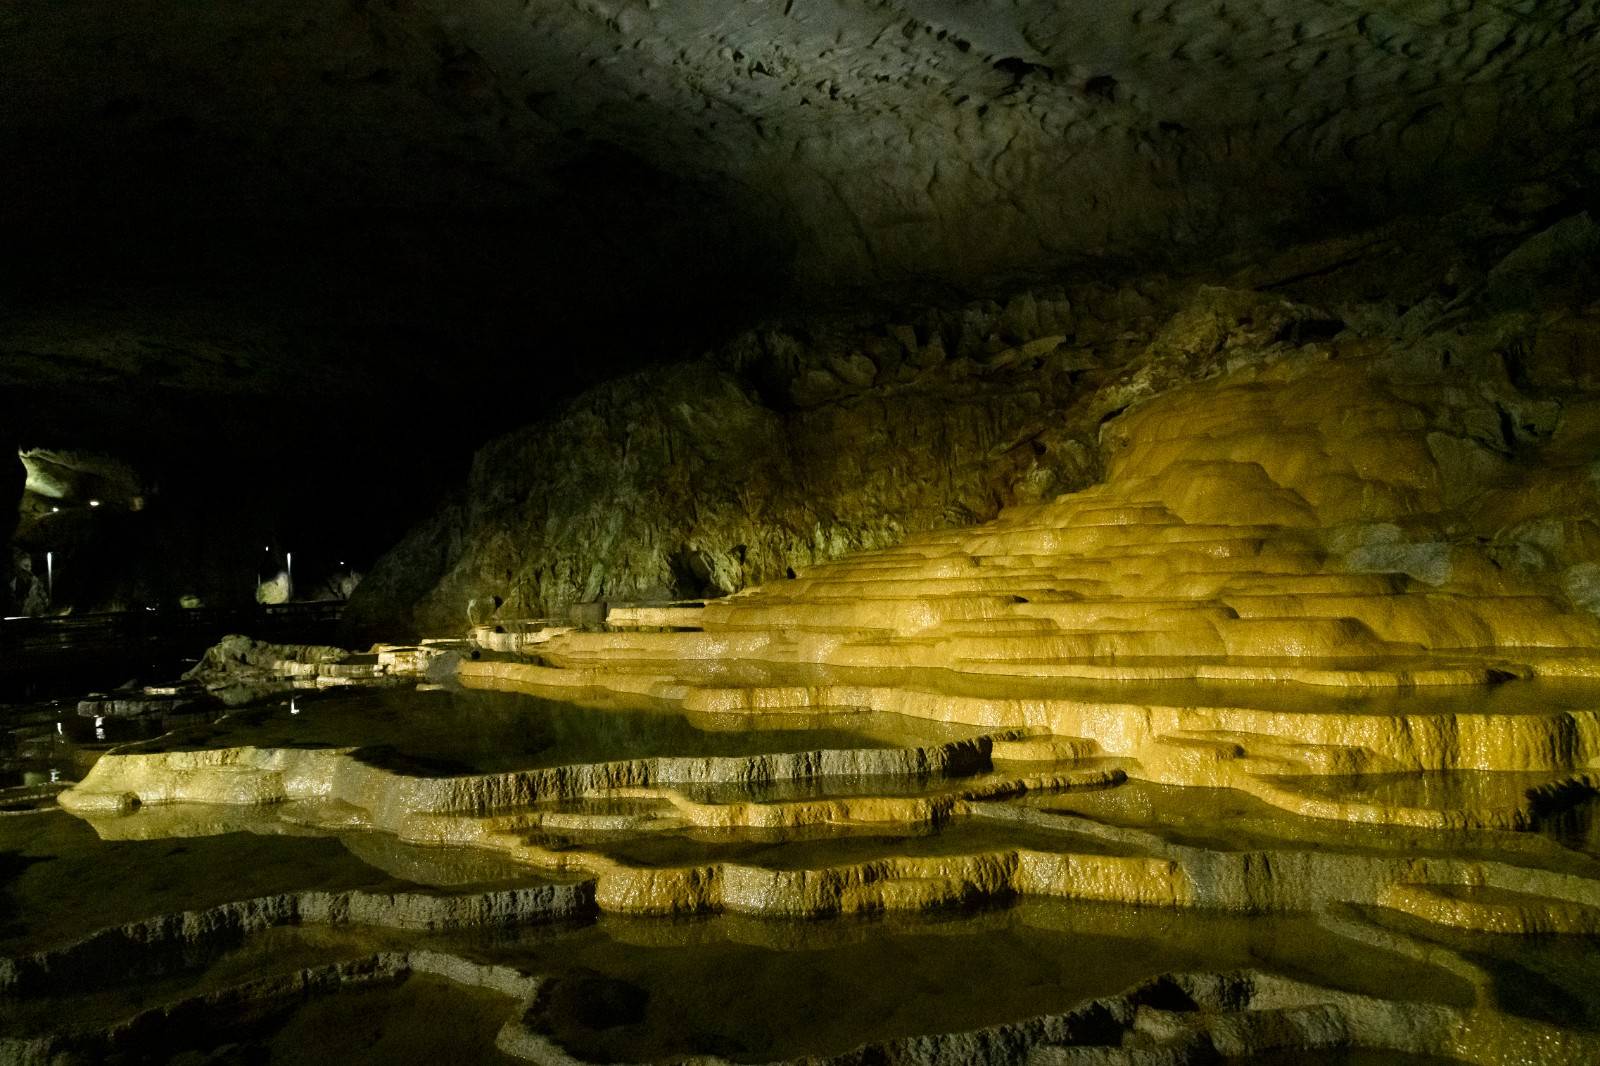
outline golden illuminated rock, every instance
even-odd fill
[[[1452,1007],[1296,985],[1277,975],[1170,975],[1196,1003],[1228,1001],[1226,1011],[1163,1015],[1138,1005],[1126,1026],[1172,1062],[1200,1053],[1355,1047],[1494,1063],[1591,1061],[1593,1039],[1500,1009],[1493,979],[1462,954],[1390,928],[1397,921],[1463,936],[1514,933],[1584,938],[1600,931],[1600,855],[1592,828],[1560,829],[1600,788],[1600,622],[1559,586],[1498,564],[1461,529],[1461,505],[1525,520],[1530,503],[1515,487],[1465,494],[1451,480],[1472,435],[1440,438],[1441,415],[1378,360],[1299,358],[1256,365],[1163,395],[1107,423],[1105,483],[968,529],[920,535],[716,601],[613,608],[605,628],[510,624],[479,628],[488,657],[460,660],[455,675],[470,690],[548,694],[604,732],[612,715],[698,735],[705,754],[629,752],[492,772],[417,772],[351,742],[289,747],[221,736],[196,750],[159,743],[112,752],[59,800],[108,840],[144,841],[227,832],[336,834],[375,858],[371,837],[426,849],[459,849],[588,887],[587,906],[609,915],[713,914],[789,918],[908,913],[1019,898],[1072,906],[1122,905],[1176,913],[1308,916],[1342,941],[1409,959],[1473,990]],[[501,1051],[539,1061],[565,1060],[554,984],[526,992],[522,1016],[499,1033]],[[1041,1063],[1126,1061],[1070,1039],[1031,1052]],[[379,649],[382,669],[434,676],[435,651]],[[399,899],[365,919],[392,926],[457,920],[451,911],[416,919]],[[854,748],[763,740],[853,736]],[[301,921],[320,921],[322,902],[300,900]],[[456,962],[438,965],[468,983],[484,980]]]

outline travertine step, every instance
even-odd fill
[[[1030,602],[1008,605],[1007,616],[984,620],[982,624],[1022,628],[1025,623],[1041,630],[1117,630],[1162,632],[1193,627],[1211,628],[1239,616],[1235,611],[1221,603],[1156,601],[1098,601]],[[935,628],[938,633],[948,633],[962,621],[953,619],[941,623]],[[1008,632],[1003,627],[995,632]]]
[[[702,626],[707,604],[699,601],[677,604],[628,604],[608,605],[605,617],[606,624],[616,628],[694,628]]]
[[[1253,558],[1265,554],[1313,553],[1309,546],[1285,544],[1282,540],[1269,536],[1224,536],[1187,540],[1178,543],[1154,542],[1110,542],[1083,550],[1062,545],[1063,535],[1041,531],[1035,534],[989,538],[971,545],[970,555],[986,563],[990,560],[1020,556],[1032,556],[1057,559],[1064,564],[1098,562],[1112,563],[1152,556],[1161,556],[1184,561],[1186,567],[1205,570],[1207,560],[1218,559]]]
[[[1334,594],[1281,596],[1224,594],[1221,599],[1244,619],[1301,618],[1356,618],[1386,640],[1423,645],[1437,649],[1600,646],[1600,622],[1564,610],[1552,598],[1536,596],[1464,596],[1445,593],[1415,593],[1407,595],[1361,596]]]
[[[709,626],[771,626],[779,628],[800,625],[816,628],[868,628],[915,632],[948,620],[979,620],[1004,618],[1015,604],[1013,596],[991,595],[963,595],[959,596],[900,598],[881,597],[857,600],[833,600],[825,603],[789,602],[751,598],[723,603],[707,611],[704,622]]]
[[[1036,637],[960,638],[940,643],[940,651],[961,660],[991,661],[1099,659],[1117,657],[1177,657],[1202,656],[1334,658],[1353,655],[1393,655],[1422,650],[1418,646],[1385,641],[1356,619],[1287,617],[1225,620],[1162,631],[1083,631]]]
[[[1031,600],[1047,595],[1069,594],[1076,598],[1108,602],[1184,602],[1229,593],[1244,595],[1319,595],[1385,596],[1405,590],[1410,580],[1403,575],[1324,573],[1253,573],[1230,569],[1198,574],[1123,574],[1115,584],[1106,578],[1092,580],[1070,575],[1066,567],[1054,570],[985,566],[960,576],[874,579],[803,578],[770,585],[711,605],[770,601],[807,602],[837,598],[899,598],[916,595],[943,596],[969,593],[980,595],[1020,595]],[[1126,581],[1138,582],[1162,580],[1169,586],[1152,594],[1128,588]],[[1126,595],[1108,595],[1113,588],[1128,590]],[[1098,570],[1109,579],[1109,573],[1103,565]]]
[[[1127,526],[1172,524],[1176,518],[1163,504],[1094,504],[1089,502],[1073,505],[1064,505],[1058,502],[1038,505],[1027,511],[1020,509],[1003,512],[999,522],[1009,524],[1015,515],[1036,522],[1048,518],[1058,523],[1074,526]]]
[[[1222,589],[1224,593],[1255,595],[1364,595],[1383,596],[1403,592],[1412,581],[1404,575],[1386,574],[1330,573],[1233,575]]]
[[[1301,815],[1337,821],[1447,829],[1527,829],[1536,819],[1594,797],[1598,778],[1593,773],[1533,773],[1504,771],[1464,770],[1418,774],[1302,776],[1273,776],[1270,767],[1266,776],[1257,776],[1248,786],[1252,794],[1277,806]]]
[[[1038,579],[980,570],[961,576],[880,579],[816,579],[804,578],[764,587],[757,593],[744,594],[714,603],[718,610],[725,605],[773,602],[809,602],[845,598],[850,600],[915,596],[989,595],[1025,596],[1047,592],[1059,594],[1070,590],[1080,597],[1105,588],[1105,582],[1074,579],[1069,581],[1051,580],[1049,587]],[[1056,587],[1065,584],[1069,589]]]
[[[1033,554],[1006,554],[985,557],[973,567],[945,567],[946,573],[935,573],[928,576],[970,576],[974,567],[984,574],[1014,574],[1021,576],[1044,573],[1066,577],[1083,576],[1120,582],[1128,575],[1135,579],[1156,574],[1189,573],[1218,576],[1236,573],[1261,575],[1280,574],[1303,575],[1321,573],[1327,553],[1298,546],[1288,548],[1277,546],[1268,551],[1236,556],[1195,553],[1187,548],[1171,548],[1156,552],[1127,555],[1104,553],[1076,558]]]
[[[1492,684],[1506,673],[1507,664],[1411,657],[1357,661],[1351,658],[1328,660],[1288,658],[1233,659],[1215,658],[1130,657],[1118,660],[963,660],[949,665],[959,673],[1011,679],[1059,679],[1117,683],[1204,680],[1246,683],[1293,683],[1339,689],[1403,689],[1418,686],[1471,686]]]
[[[1551,900],[1543,896],[1480,885],[1437,885],[1400,883],[1390,886],[1381,896],[1381,905],[1436,924],[1487,933],[1523,935],[1567,935],[1600,936],[1600,901],[1585,903]]]
[[[1052,749],[1046,765],[1013,757],[1003,771],[954,776],[859,778],[821,778],[806,782],[778,782],[755,787],[734,782],[655,789],[624,789],[594,798],[543,805],[495,818],[486,832],[669,834],[685,830],[802,830],[828,826],[932,828],[968,813],[968,804],[1022,795],[1115,786],[1126,778],[1114,760],[1074,760],[1070,745]],[[1031,750],[1021,741],[1010,743],[1015,755],[1026,755]]]
[[[903,633],[940,632],[967,624],[989,626],[991,632],[1093,628],[1166,630],[1195,626],[1211,625],[1239,617],[1239,613],[1222,603],[1171,601],[1083,601],[1041,592],[1039,602],[1020,596],[944,596],[919,598],[831,599],[822,603],[785,600],[749,600],[708,609],[702,623],[708,632],[771,627],[786,632],[836,630],[842,633],[890,630]]]
[[[1215,550],[1214,546],[1281,542],[1286,539],[1282,530],[1267,526],[1239,526],[1175,523],[1153,527],[1131,526],[1026,526],[996,530],[969,538],[961,545],[967,554],[978,556],[1010,554],[1083,555],[1105,553],[1128,554],[1146,553],[1170,546],[1183,546],[1197,551]]]

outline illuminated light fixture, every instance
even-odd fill
[[[100,506],[100,502],[97,498],[88,500],[88,505],[92,508],[96,508]]]
[[[60,509],[59,506],[51,506],[51,513],[59,513]]]

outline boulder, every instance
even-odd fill
[[[198,663],[182,676],[182,680],[199,684],[231,706],[251,702],[291,688],[291,676],[316,676],[319,668],[341,663],[350,658],[353,653],[341,648],[324,645],[285,645],[256,640],[244,635],[234,634],[225,637],[205,652]]]

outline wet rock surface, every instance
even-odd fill
[[[228,637],[182,685],[105,687],[99,696],[0,710],[0,1060],[43,1064],[172,1061],[1192,1064],[1216,1061],[1587,1065],[1600,1060],[1600,447],[1595,4],[1554,2],[961,4],[399,3],[124,4],[110,21],[79,2],[27,0],[0,13],[1,442],[6,450],[4,612],[169,608],[340,594],[399,527],[432,510],[356,591],[349,621],[372,636],[444,638],[362,651]]]
[[[395,558],[449,563],[435,585],[391,562],[421,605],[476,641],[379,646],[366,655],[227,642],[201,673],[226,687],[239,671],[303,685],[388,677],[389,689],[251,708],[104,752],[69,789],[0,812],[17,908],[3,968],[14,1058],[304,1047],[364,1008],[386,1017],[377,1047],[406,1033],[405,1004],[430,1001],[463,1047],[525,1061],[727,1061],[1200,1062],[1223,1058],[1589,1063],[1597,1051],[1592,938],[1600,932],[1600,629],[1586,581],[1596,523],[1586,287],[1563,250],[1583,218],[1552,237],[1521,231],[1453,298],[1418,280],[1407,324],[1376,310],[1339,268],[1289,299],[1255,273],[1220,284],[1019,300],[907,326],[793,347],[774,339],[592,394],[564,422],[515,434],[484,452],[468,500]],[[770,458],[881,431],[889,444],[840,478],[874,508],[1004,482],[987,522],[905,531],[865,551],[843,535],[802,561],[782,535],[785,508],[809,506]],[[925,493],[896,403],[942,410],[961,389],[986,390],[980,412],[1058,372],[1057,406],[1017,404],[1045,449],[974,450],[1000,431],[971,412],[949,415],[953,477]],[[133,877],[113,906],[54,907],[51,882],[110,852],[153,875],[166,848],[261,857],[262,878]],[[695,599],[586,607],[564,623],[515,616],[560,606],[575,574]],[[544,458],[597,448],[589,496]],[[734,570],[715,535],[740,520],[748,570]],[[636,438],[653,418],[676,427],[647,447]],[[613,489],[640,503],[621,515],[599,498]],[[617,539],[590,536],[594,515],[616,523]],[[626,413],[623,452],[603,412]],[[974,990],[974,959],[995,975]],[[70,1025],[51,1013],[84,1001]]]
[[[247,705],[296,689],[366,684],[379,685],[422,674],[431,655],[422,649],[399,646],[376,646],[368,653],[358,653],[330,645],[284,645],[259,640],[233,633],[206,650],[194,667],[182,675],[181,682],[229,706]]]
[[[490,816],[468,852],[459,817],[403,833],[431,844],[390,844],[353,805],[151,805],[127,815],[86,814],[101,848],[193,848],[260,857],[234,874],[259,882],[312,875],[365,885],[195,905],[251,886],[163,877],[160,891],[187,911],[99,929],[88,912],[14,934],[0,1004],[11,1056],[91,1060],[111,1052],[157,1055],[230,1043],[287,1049],[313,1029],[375,1009],[366,995],[412,997],[439,988],[429,1024],[463,1047],[486,1040],[511,1060],[599,1062],[891,1060],[997,1062],[1052,1055],[1071,1062],[1120,1062],[1126,1040],[1150,1041],[1168,1061],[1368,1053],[1388,1061],[1585,1062],[1594,1053],[1592,979],[1597,847],[1552,808],[1532,833],[1359,824],[1318,812],[1295,813],[1233,791],[1149,785],[1110,776],[1069,786],[1060,773],[1088,765],[1057,743],[1054,781],[1037,777],[1042,749],[1017,739],[1006,750],[1037,776],[995,787],[1020,765],[948,778],[941,787],[957,801],[916,829],[896,800],[825,775],[816,814],[785,829],[697,830],[685,822],[698,808],[658,786],[586,793],[655,799],[657,810],[619,821],[619,806],[544,799]],[[97,847],[60,811],[0,822],[0,839],[26,853],[92,862]],[[1480,812],[1497,799],[1457,781],[1447,793],[1391,788],[1381,799]],[[11,896],[27,910],[75,871],[45,862],[13,881]],[[722,811],[801,809],[806,803],[758,794],[712,801]],[[138,882],[114,902],[125,912],[155,903]],[[293,846],[317,860],[294,867],[260,860]],[[386,1014],[372,1040],[395,1041],[408,1023]],[[687,922],[670,916],[687,908],[724,915]],[[388,1054],[409,1062],[427,1038]],[[1324,791],[1373,794],[1327,778]],[[470,854],[504,854],[500,870]]]

